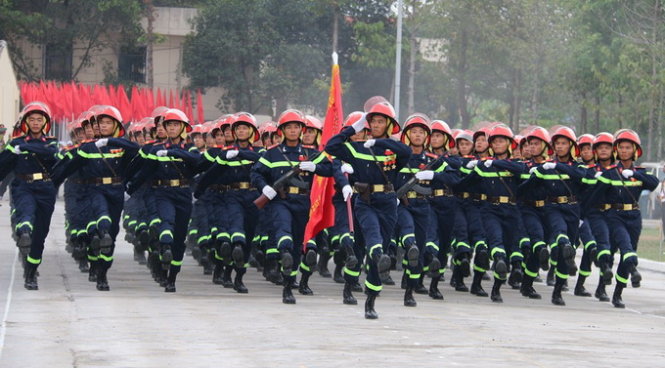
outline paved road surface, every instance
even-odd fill
[[[549,302],[551,289],[541,283],[535,286],[546,297],[538,302],[526,299],[513,290],[504,291],[504,305],[494,305],[489,299],[456,292],[445,283],[443,303],[418,294],[418,308],[402,307],[402,291],[394,286],[386,288],[376,303],[381,319],[373,321],[363,319],[362,295],[358,307],[341,304],[341,286],[315,275],[310,283],[317,295],[309,297],[297,295],[297,306],[281,304],[281,289],[265,282],[254,269],[246,277],[250,294],[242,295],[213,284],[191,258],[187,257],[177,284],[178,293],[168,295],[152,281],[146,268],[133,262],[130,246],[123,241],[118,244],[115,263],[109,274],[111,292],[98,292],[76,266],[64,249],[62,201],[58,202],[42,265],[38,292],[24,290],[20,267],[15,261],[16,249],[10,238],[8,205],[5,199],[0,210],[0,265],[0,315],[3,319],[0,334],[0,367],[241,367],[291,367],[408,366],[417,367],[470,366],[535,366],[539,367],[616,366],[617,362],[638,367],[665,366],[665,267],[654,263],[642,262],[643,286],[639,289],[628,288],[623,295],[629,309],[619,310],[590,298],[580,298],[566,292],[567,307],[556,307]],[[588,287],[595,288],[597,276],[595,270]]]

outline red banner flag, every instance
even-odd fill
[[[311,205],[309,215],[309,219],[304,234],[303,249],[306,250],[306,243],[322,230],[334,225],[335,215],[335,209],[332,200],[335,193],[334,182],[334,178],[330,177],[322,177],[315,175],[313,179],[310,196],[310,201]],[[341,128],[343,120],[342,95],[340,72],[336,53],[333,56],[333,61],[330,90],[326,116],[324,123],[321,142],[319,149],[322,151],[328,139],[339,132]]]
[[[159,87],[157,91],[156,102],[156,107],[160,106],[164,106],[166,105],[165,98],[160,88]]]
[[[197,89],[196,101],[197,113],[197,123],[199,124],[203,124],[205,120],[204,115],[203,103],[202,98],[201,90]]]

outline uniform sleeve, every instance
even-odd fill
[[[337,185],[341,188],[345,186],[350,184],[348,179],[341,170],[341,167],[343,163],[341,160],[337,159],[333,159],[331,164],[332,168],[333,176]]]
[[[392,151],[396,154],[397,158],[397,167],[400,168],[406,166],[411,156],[411,149],[406,145],[404,143],[387,138],[382,139],[377,139],[375,145],[376,147],[384,149],[388,149]]]
[[[53,167],[53,171],[52,180],[56,187],[60,186],[64,180],[75,172],[84,165],[85,159],[78,152],[84,148],[82,146],[74,150],[69,151],[65,156],[65,159],[61,160]]]
[[[180,158],[188,164],[196,168],[200,162],[201,154],[197,151],[199,150],[189,151],[179,148],[173,148],[168,150],[168,155],[172,157]]]
[[[582,180],[586,175],[586,168],[576,165],[569,165],[557,163],[555,169],[568,175],[572,178],[578,180]]]
[[[252,168],[250,172],[250,181],[252,185],[260,191],[267,185],[270,178],[270,170],[269,166],[271,163],[267,158],[267,151],[266,154],[257,161]]]
[[[327,177],[333,177],[333,170],[332,163],[328,156],[326,155],[325,151],[319,153],[317,157],[315,157],[313,161],[316,165],[315,174],[320,176]]]
[[[144,163],[136,174],[130,178],[128,178],[127,191],[130,195],[133,193],[146,182],[152,178],[157,168],[158,162],[157,157],[154,153],[158,150],[153,146],[151,151],[146,155],[146,159]]]
[[[433,170],[435,173],[433,179],[435,181],[445,185],[451,187],[458,185],[461,180],[461,178],[458,174],[457,170],[453,169],[444,161]]]
[[[0,154],[0,181],[4,179],[15,167],[17,156],[8,149],[4,149]]]
[[[199,198],[212,183],[220,176],[224,173],[225,166],[215,163],[209,169],[202,173],[199,179],[194,192],[194,197]]]
[[[643,169],[637,169],[634,174],[634,177],[639,180],[643,182],[643,189],[651,191],[655,190],[659,183],[658,179],[654,176],[649,174]]]
[[[497,169],[510,171],[514,174],[520,174],[524,172],[525,165],[522,163],[509,160],[494,160],[494,161],[492,165],[496,167]]]
[[[129,159],[133,158],[138,152],[140,148],[140,146],[134,142],[132,142],[126,139],[120,138],[109,138],[108,145],[112,147],[117,147],[121,148],[125,150],[125,156]]]
[[[351,127],[345,127],[340,133],[330,138],[326,145],[325,150],[329,154],[347,162],[352,162],[352,156],[345,144],[355,133],[355,130]]]

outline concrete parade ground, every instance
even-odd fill
[[[426,295],[416,295],[417,308],[403,307],[403,291],[398,286],[386,286],[376,302],[379,320],[364,320],[363,293],[354,293],[360,303],[356,306],[342,305],[342,285],[315,274],[310,281],[315,296],[302,296],[295,291],[297,305],[281,304],[281,287],[270,284],[253,268],[244,278],[250,293],[242,295],[214,284],[190,256],[186,256],[175,294],[168,294],[153,281],[147,268],[133,261],[131,246],[123,240],[123,231],[118,237],[114,263],[109,273],[110,292],[99,292],[79,270],[65,249],[63,201],[57,202],[40,272],[38,292],[25,290],[15,245],[11,238],[8,203],[5,198],[0,209],[0,315],[2,319],[0,334],[0,367],[376,367],[380,366],[411,367],[609,367],[618,366],[665,367],[665,265],[641,259],[642,287],[624,289],[625,311],[592,298],[577,297],[572,294],[575,278],[570,278],[571,291],[564,293],[565,307],[554,306],[550,301],[552,289],[541,283],[534,286],[543,296],[543,300],[528,300],[506,286],[502,288],[504,304],[494,304],[488,299],[454,291],[449,285],[450,271],[441,286],[445,301],[434,301]],[[597,285],[598,275],[596,269],[585,285],[592,292]],[[484,281],[483,286],[489,293],[492,281]],[[401,275],[393,270],[392,279],[399,280]],[[606,289],[611,296],[614,284]]]

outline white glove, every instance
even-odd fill
[[[533,167],[529,170],[529,174],[532,175],[537,169],[537,167]]]
[[[228,150],[226,153],[226,158],[229,159],[230,159],[234,158],[238,156],[239,152],[238,150]]]
[[[548,170],[554,169],[556,167],[556,163],[552,162],[547,162],[542,165],[543,169]]]
[[[631,178],[634,174],[634,171],[629,169],[626,169],[622,171],[622,176],[627,179]]]
[[[579,227],[581,227],[584,223],[584,222],[581,218],[579,221]]]
[[[396,199],[397,206],[401,205],[400,204],[400,200],[401,199],[397,198]]]
[[[466,164],[466,168],[468,169],[472,169],[478,164],[478,160],[471,160]]]
[[[277,192],[270,186],[266,185],[262,190],[262,193],[271,200],[277,195]]]
[[[303,161],[299,163],[299,168],[304,171],[315,172],[316,168],[316,164],[311,161]]]
[[[157,156],[159,157],[163,157],[168,155],[168,151],[166,150],[158,150],[156,153]]]
[[[596,178],[598,178],[603,175],[603,172],[599,171],[595,173],[594,176]]]
[[[344,201],[346,201],[352,196],[353,192],[353,191],[350,185],[346,184],[342,189],[342,193]]]
[[[364,147],[366,148],[370,148],[374,146],[376,142],[376,140],[374,139],[369,139],[364,143]]]
[[[431,170],[425,170],[415,173],[415,178],[419,180],[424,180],[429,181],[427,180],[432,180],[434,176],[434,172]]]
[[[126,192],[124,192],[124,200],[126,201],[130,199],[132,197]]]
[[[19,148],[21,147],[18,146],[14,147],[13,153],[17,155],[21,154],[23,151]]]
[[[346,163],[343,163],[341,167],[341,172],[344,173],[352,174],[354,173],[354,169],[353,168],[350,164]]]
[[[358,133],[362,131],[365,127],[366,122],[365,115],[363,115],[363,117],[353,124],[352,125],[352,126],[357,134]]]
[[[95,143],[95,145],[98,149],[99,148],[105,147],[108,143],[108,138],[100,138],[102,139],[98,139]]]
[[[485,160],[484,163],[485,167],[489,168],[493,165],[493,161],[495,160]]]

